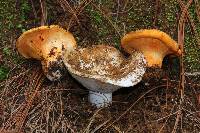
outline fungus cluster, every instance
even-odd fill
[[[120,88],[133,86],[141,81],[147,67],[161,67],[163,58],[167,55],[170,54],[180,55],[181,53],[177,43],[172,39],[165,33],[161,31],[153,29],[149,30],[140,30],[126,34],[121,40],[121,45],[123,49],[131,55],[127,58],[115,48],[107,45],[95,45],[90,47],[84,48],[79,48],[76,46],[76,42],[72,34],[68,32],[56,25],[50,26],[43,26],[29,30],[21,35],[18,39],[16,45],[19,52],[22,55],[26,58],[34,58],[41,61],[42,67],[44,72],[48,79],[52,81],[57,80],[64,74],[64,65],[72,76],[85,87],[89,90],[89,94],[88,98],[89,102],[98,107],[104,107],[109,105],[112,101],[112,93]]]

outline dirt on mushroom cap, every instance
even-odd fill
[[[125,57],[115,48],[110,46],[102,45],[94,45],[94,46],[86,48],[79,49],[72,53],[68,55],[68,64],[69,62],[71,68],[79,72],[82,76],[87,75],[95,75],[99,76],[103,79],[108,77],[113,80],[119,80],[123,78],[128,75],[141,65],[141,67],[144,67],[144,63],[139,64],[139,58],[137,54],[133,55],[132,58],[125,59]],[[135,60],[132,60],[133,56],[135,56]]]

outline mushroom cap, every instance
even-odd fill
[[[91,47],[85,48],[76,49],[76,50],[70,53],[64,53],[63,60],[64,63],[68,70],[72,75],[77,80],[90,90],[101,92],[112,92],[122,87],[126,87],[133,86],[139,82],[141,81],[142,77],[145,72],[146,68],[146,61],[142,53],[138,51],[134,52],[131,57],[130,56],[127,60],[116,48],[110,46],[102,45],[96,45]]]
[[[42,26],[35,28],[33,28],[25,32],[19,37],[17,41],[16,46],[20,54],[24,56],[26,58],[34,58],[40,60],[48,58],[52,58],[58,54],[63,50],[61,49],[74,49],[76,46],[76,42],[72,34],[63,29],[56,25],[53,25],[49,26]]]
[[[131,54],[134,48],[136,50],[142,51],[147,61],[149,67],[153,66],[157,66],[161,67],[163,58],[167,55],[169,54],[173,54],[180,55],[181,53],[181,52],[178,45],[176,41],[173,40],[170,36],[163,32],[155,29],[142,29],[144,30],[140,30],[133,32],[131,32],[125,35],[121,40],[121,44],[122,48],[124,48],[125,51]]]
[[[72,34],[63,29],[56,25],[52,25],[50,26],[43,26],[31,29],[25,32],[19,37],[17,41],[16,46],[20,54],[24,56],[26,58],[34,58],[40,60],[41,60],[42,65],[45,75],[51,80],[55,80],[60,78],[62,74],[61,69],[63,67],[62,58],[62,52],[65,48],[69,51],[73,50],[76,46],[76,42]]]

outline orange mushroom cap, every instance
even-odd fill
[[[19,37],[17,41],[16,46],[20,54],[24,56],[26,58],[34,58],[40,60],[41,60],[42,66],[45,73],[47,77],[51,80],[55,80],[60,78],[61,74],[60,70],[62,65],[62,53],[65,48],[69,51],[73,50],[76,46],[76,42],[72,34],[63,29],[56,25],[52,25],[50,26],[43,26],[31,29],[25,32]]]
[[[155,29],[142,29],[144,30],[140,30],[133,32],[131,32],[125,35],[121,40],[121,44],[122,48],[124,48],[125,51],[131,54],[134,49],[137,50],[142,51],[148,63],[148,67],[154,67],[156,66],[161,67],[162,65],[162,61],[165,56],[169,54],[173,54],[180,55],[181,53],[181,52],[178,45],[176,41],[173,40],[170,36],[163,32]]]

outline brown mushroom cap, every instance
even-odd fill
[[[76,42],[73,36],[70,32],[67,32],[63,29],[56,25],[52,25],[50,26],[43,26],[36,28],[31,29],[25,32],[18,38],[16,46],[20,54],[21,54],[26,58],[34,58],[40,60],[43,58],[46,58],[51,57],[50,54],[53,54],[53,52],[61,52],[63,48],[66,49],[66,48],[71,49],[75,47],[76,47]]]
[[[178,45],[176,41],[173,40],[170,36],[163,32],[155,29],[143,29],[145,30],[140,30],[133,32],[131,32],[127,34],[122,38],[121,43],[122,49],[123,47],[125,51],[131,54],[134,49],[137,50],[142,51],[148,63],[148,66],[151,67],[159,66],[160,68],[162,65],[162,61],[165,56],[169,54],[173,54],[180,55],[181,53],[181,52]]]
[[[19,37],[17,41],[16,46],[20,54],[24,56],[26,58],[34,58],[40,60],[41,60],[42,66],[45,73],[47,77],[51,80],[55,80],[59,78],[60,76],[60,72],[58,71],[62,66],[62,52],[65,48],[69,51],[73,50],[76,46],[76,42],[73,36],[70,32],[68,32],[56,25],[53,25],[49,26],[43,26],[36,28],[31,29],[25,32]]]

